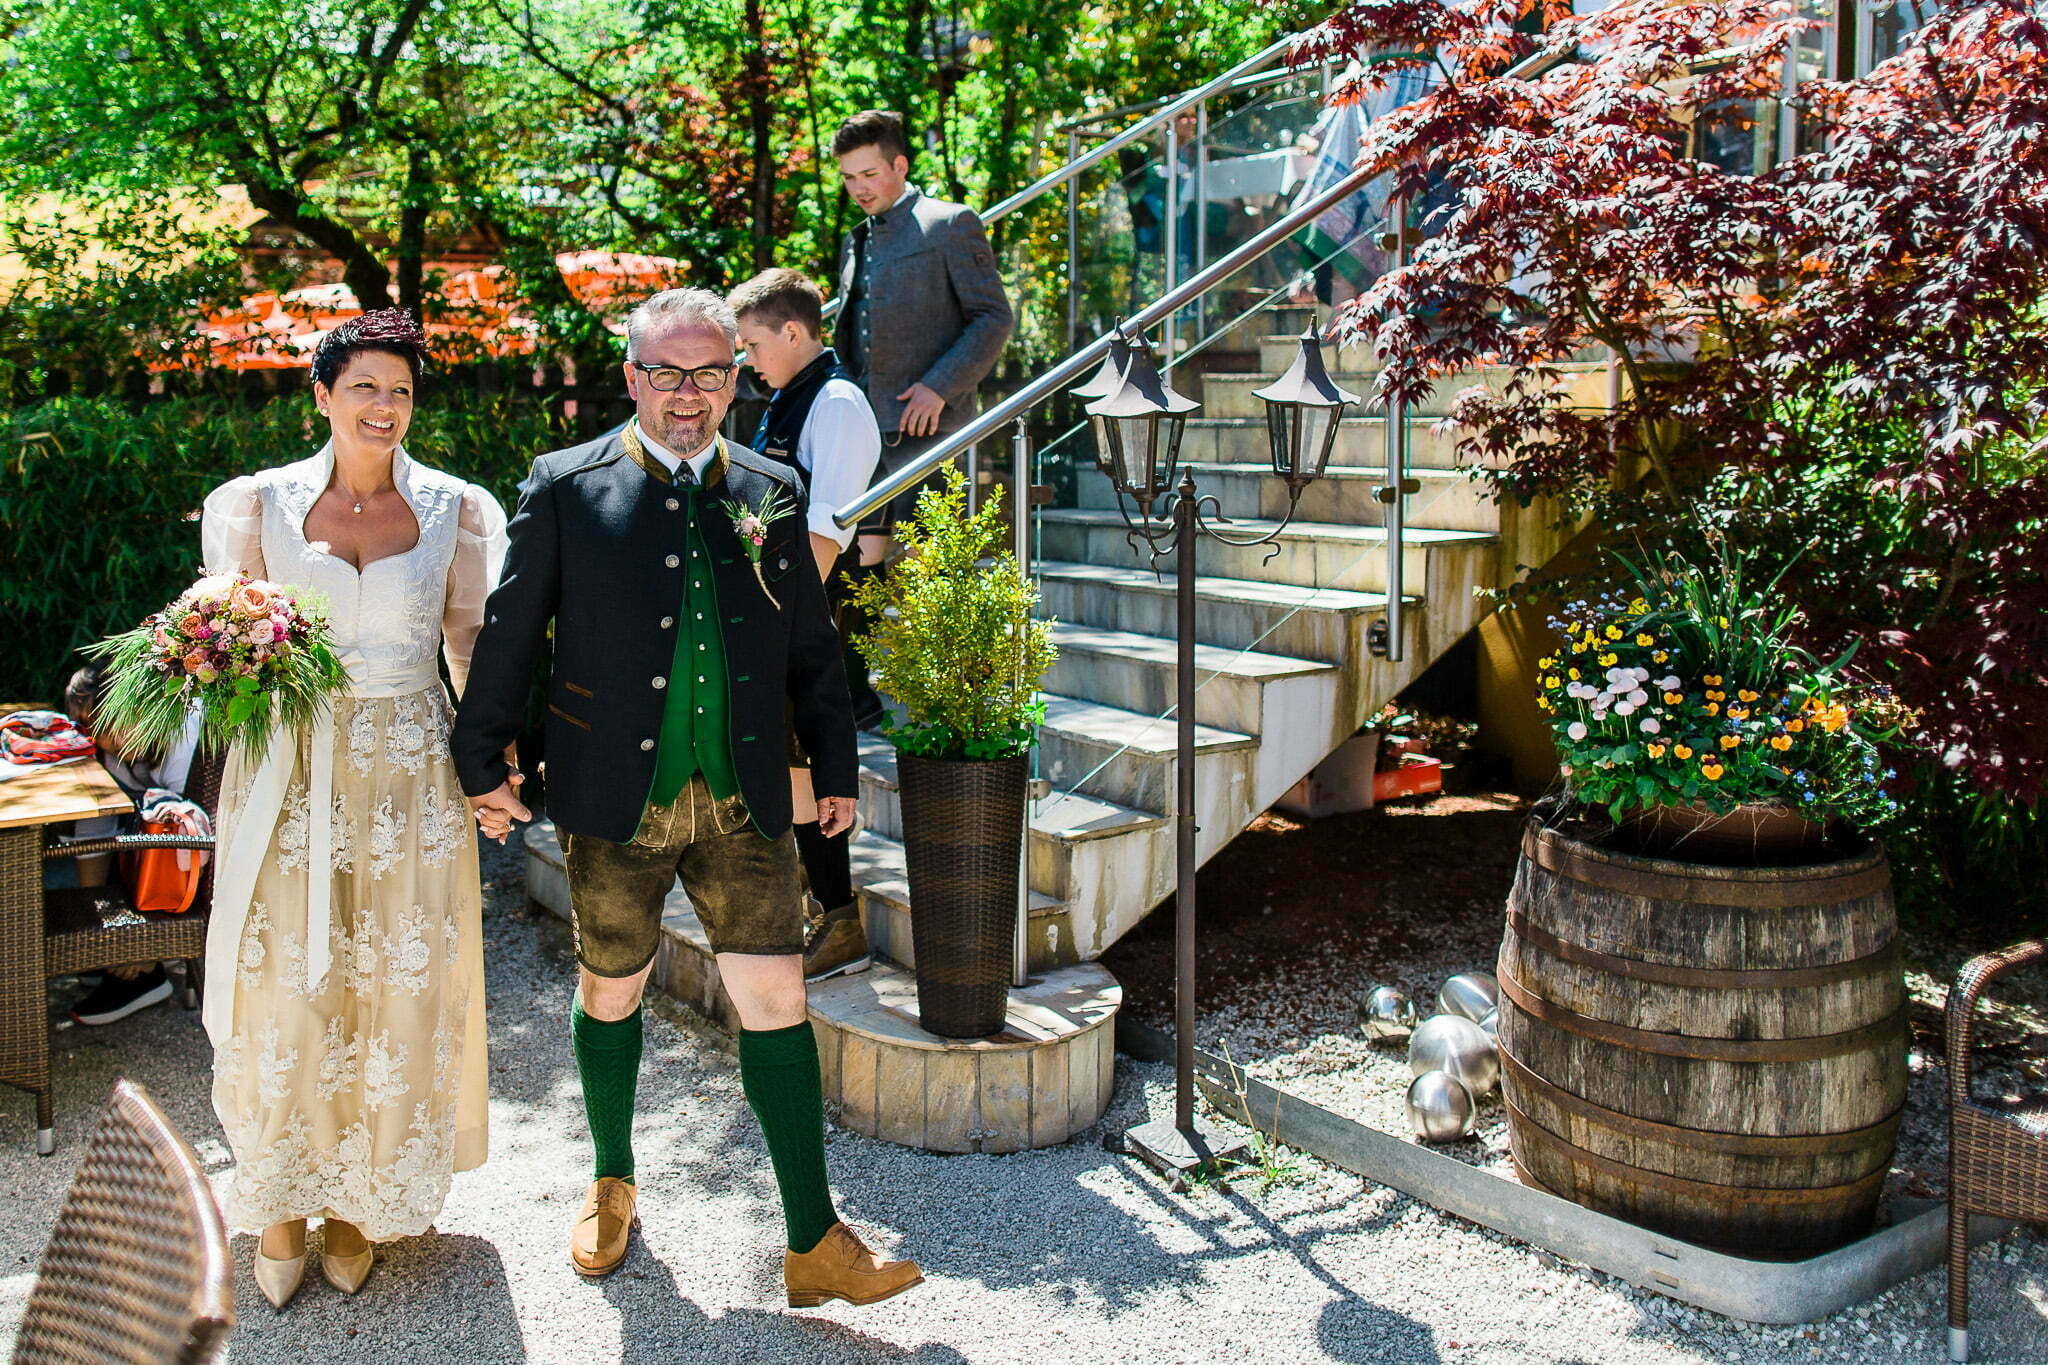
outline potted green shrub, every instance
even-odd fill
[[[1675,555],[1661,555],[1640,569],[1624,560],[1629,587],[1568,604],[1550,623],[1566,644],[1556,655],[1539,660],[1538,699],[1559,749],[1561,774],[1573,803],[1605,814],[1625,837],[1647,852],[1676,852],[1703,860],[1782,861],[1819,852],[1828,835],[1873,830],[1898,810],[1877,745],[1900,729],[1901,709],[1884,689],[1859,686],[1844,672],[1851,653],[1824,665],[1796,642],[1801,614],[1777,591],[1786,571],[1759,583],[1752,556],[1717,541],[1718,562],[1705,567]]]
[[[855,642],[872,662],[880,688],[896,705],[883,731],[897,748],[921,1026],[940,1037],[982,1037],[1001,1031],[1006,1015],[1028,779],[1028,753],[1045,710],[1037,686],[1056,656],[1048,623],[1031,618],[1038,594],[1006,549],[999,488],[974,515],[967,514],[964,475],[949,467],[943,489],[928,489],[919,496],[914,522],[897,530],[906,552],[887,572],[861,585],[856,600],[874,626]]]

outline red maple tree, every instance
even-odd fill
[[[1370,125],[1360,163],[1389,174],[1394,191],[1420,206],[1422,237],[1409,265],[1386,274],[1337,319],[1340,336],[1373,345],[1384,363],[1376,393],[1419,401],[1435,378],[1483,365],[1506,367],[1502,380],[1461,394],[1453,410],[1464,453],[1507,498],[1554,497],[1625,536],[1695,518],[1735,486],[1791,506],[1844,470],[1843,431],[1883,454],[1856,479],[1877,529],[1808,543],[1810,615],[1921,714],[1913,743],[1976,788],[2034,805],[2048,776],[2048,727],[2040,723],[2048,645],[2048,495],[2041,440],[2048,353],[2048,27],[2026,0],[1968,0],[1934,18],[1897,56],[1856,81],[1807,81],[1787,104],[1809,149],[1760,171],[1714,165],[1696,155],[1703,122],[1741,122],[1783,93],[1786,49],[1815,25],[1781,0],[1624,0],[1590,16],[1549,9],[1539,33],[1515,32],[1533,0],[1360,0],[1304,38],[1300,61],[1376,54],[1338,97],[1355,100],[1403,66],[1433,73],[1429,93]],[[1558,386],[1555,365],[1595,348],[1615,357],[1629,380],[1612,408],[1574,408]]]

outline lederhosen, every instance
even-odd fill
[[[835,350],[828,346],[785,386],[774,393],[750,443],[755,450],[794,469],[808,496],[812,481],[812,471],[802,466],[796,452],[812,411],[826,384],[835,378],[852,379]],[[826,583],[827,599],[844,642],[855,628],[865,626],[855,620],[850,598],[851,588],[860,575],[858,543],[850,543],[837,559]],[[849,668],[864,671],[866,666],[848,642],[845,646]],[[791,751],[793,765],[805,762],[792,738]],[[874,478],[883,474],[878,463]]]

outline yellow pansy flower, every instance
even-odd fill
[[[1745,703],[1750,703],[1759,700],[1759,694],[1751,690],[1745,688],[1738,691],[1738,699]]]
[[[1646,746],[1648,755],[1652,758],[1660,758],[1664,756],[1667,746],[1657,743],[1653,743]]]
[[[1704,708],[1708,715],[1718,716],[1720,712],[1720,708],[1718,704],[1709,702]]]
[[[1727,709],[1727,716],[1734,720],[1746,720],[1749,714],[1748,708],[1738,705],[1730,705]]]
[[[1769,741],[1770,746],[1775,750],[1782,752],[1789,749],[1792,743],[1790,735],[1778,735],[1772,737]]]
[[[1611,652],[1601,654],[1597,657],[1599,665],[1603,667],[1608,667],[1612,666],[1617,662],[1618,656]]]
[[[1537,662],[1537,667],[1541,670],[1550,670],[1556,666],[1557,660],[1554,655],[1548,657],[1540,658]]]
[[[1630,615],[1643,615],[1648,613],[1649,605],[1646,600],[1639,597],[1630,603],[1627,610]]]
[[[1723,681],[1722,675],[1703,675],[1702,681],[1706,685],[1712,687],[1719,687]]]
[[[1703,776],[1712,781],[1717,781],[1724,775],[1725,769],[1721,764],[1708,759],[1703,764],[1701,771]]]
[[[1711,688],[1704,693],[1707,699],[1717,702],[1725,700],[1726,695],[1724,691]]]
[[[1668,651],[1658,650],[1652,654],[1653,661],[1661,664],[1667,662],[1669,657]]]
[[[1624,631],[1617,625],[1610,624],[1604,628],[1604,636],[1611,641],[1617,641],[1623,638]]]
[[[1694,750],[1683,744],[1678,744],[1673,747],[1674,755],[1681,760],[1688,760],[1694,756]]]
[[[1576,668],[1569,668],[1567,671],[1567,677],[1573,681],[1578,681],[1581,677],[1580,671]]]
[[[1805,727],[1805,721],[1796,718],[1786,722],[1786,728],[1788,732],[1796,734],[1802,731]]]
[[[1549,675],[1544,678],[1543,685],[1546,689],[1553,690],[1559,688],[1562,684],[1561,679],[1554,675]]]
[[[1739,746],[1742,741],[1740,735],[1722,735],[1719,739],[1720,746],[1724,751]]]
[[[1664,702],[1669,705],[1679,705],[1683,700],[1683,694],[1679,692],[1666,692],[1662,694]]]

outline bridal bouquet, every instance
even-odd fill
[[[103,640],[88,652],[108,660],[109,689],[100,710],[102,723],[122,733],[131,747],[146,750],[168,749],[195,708],[202,714],[202,743],[217,749],[240,748],[253,762],[262,759],[274,724],[293,727],[311,720],[350,680],[333,647],[323,607],[287,586],[236,574],[208,574],[161,610],[130,630]]]

